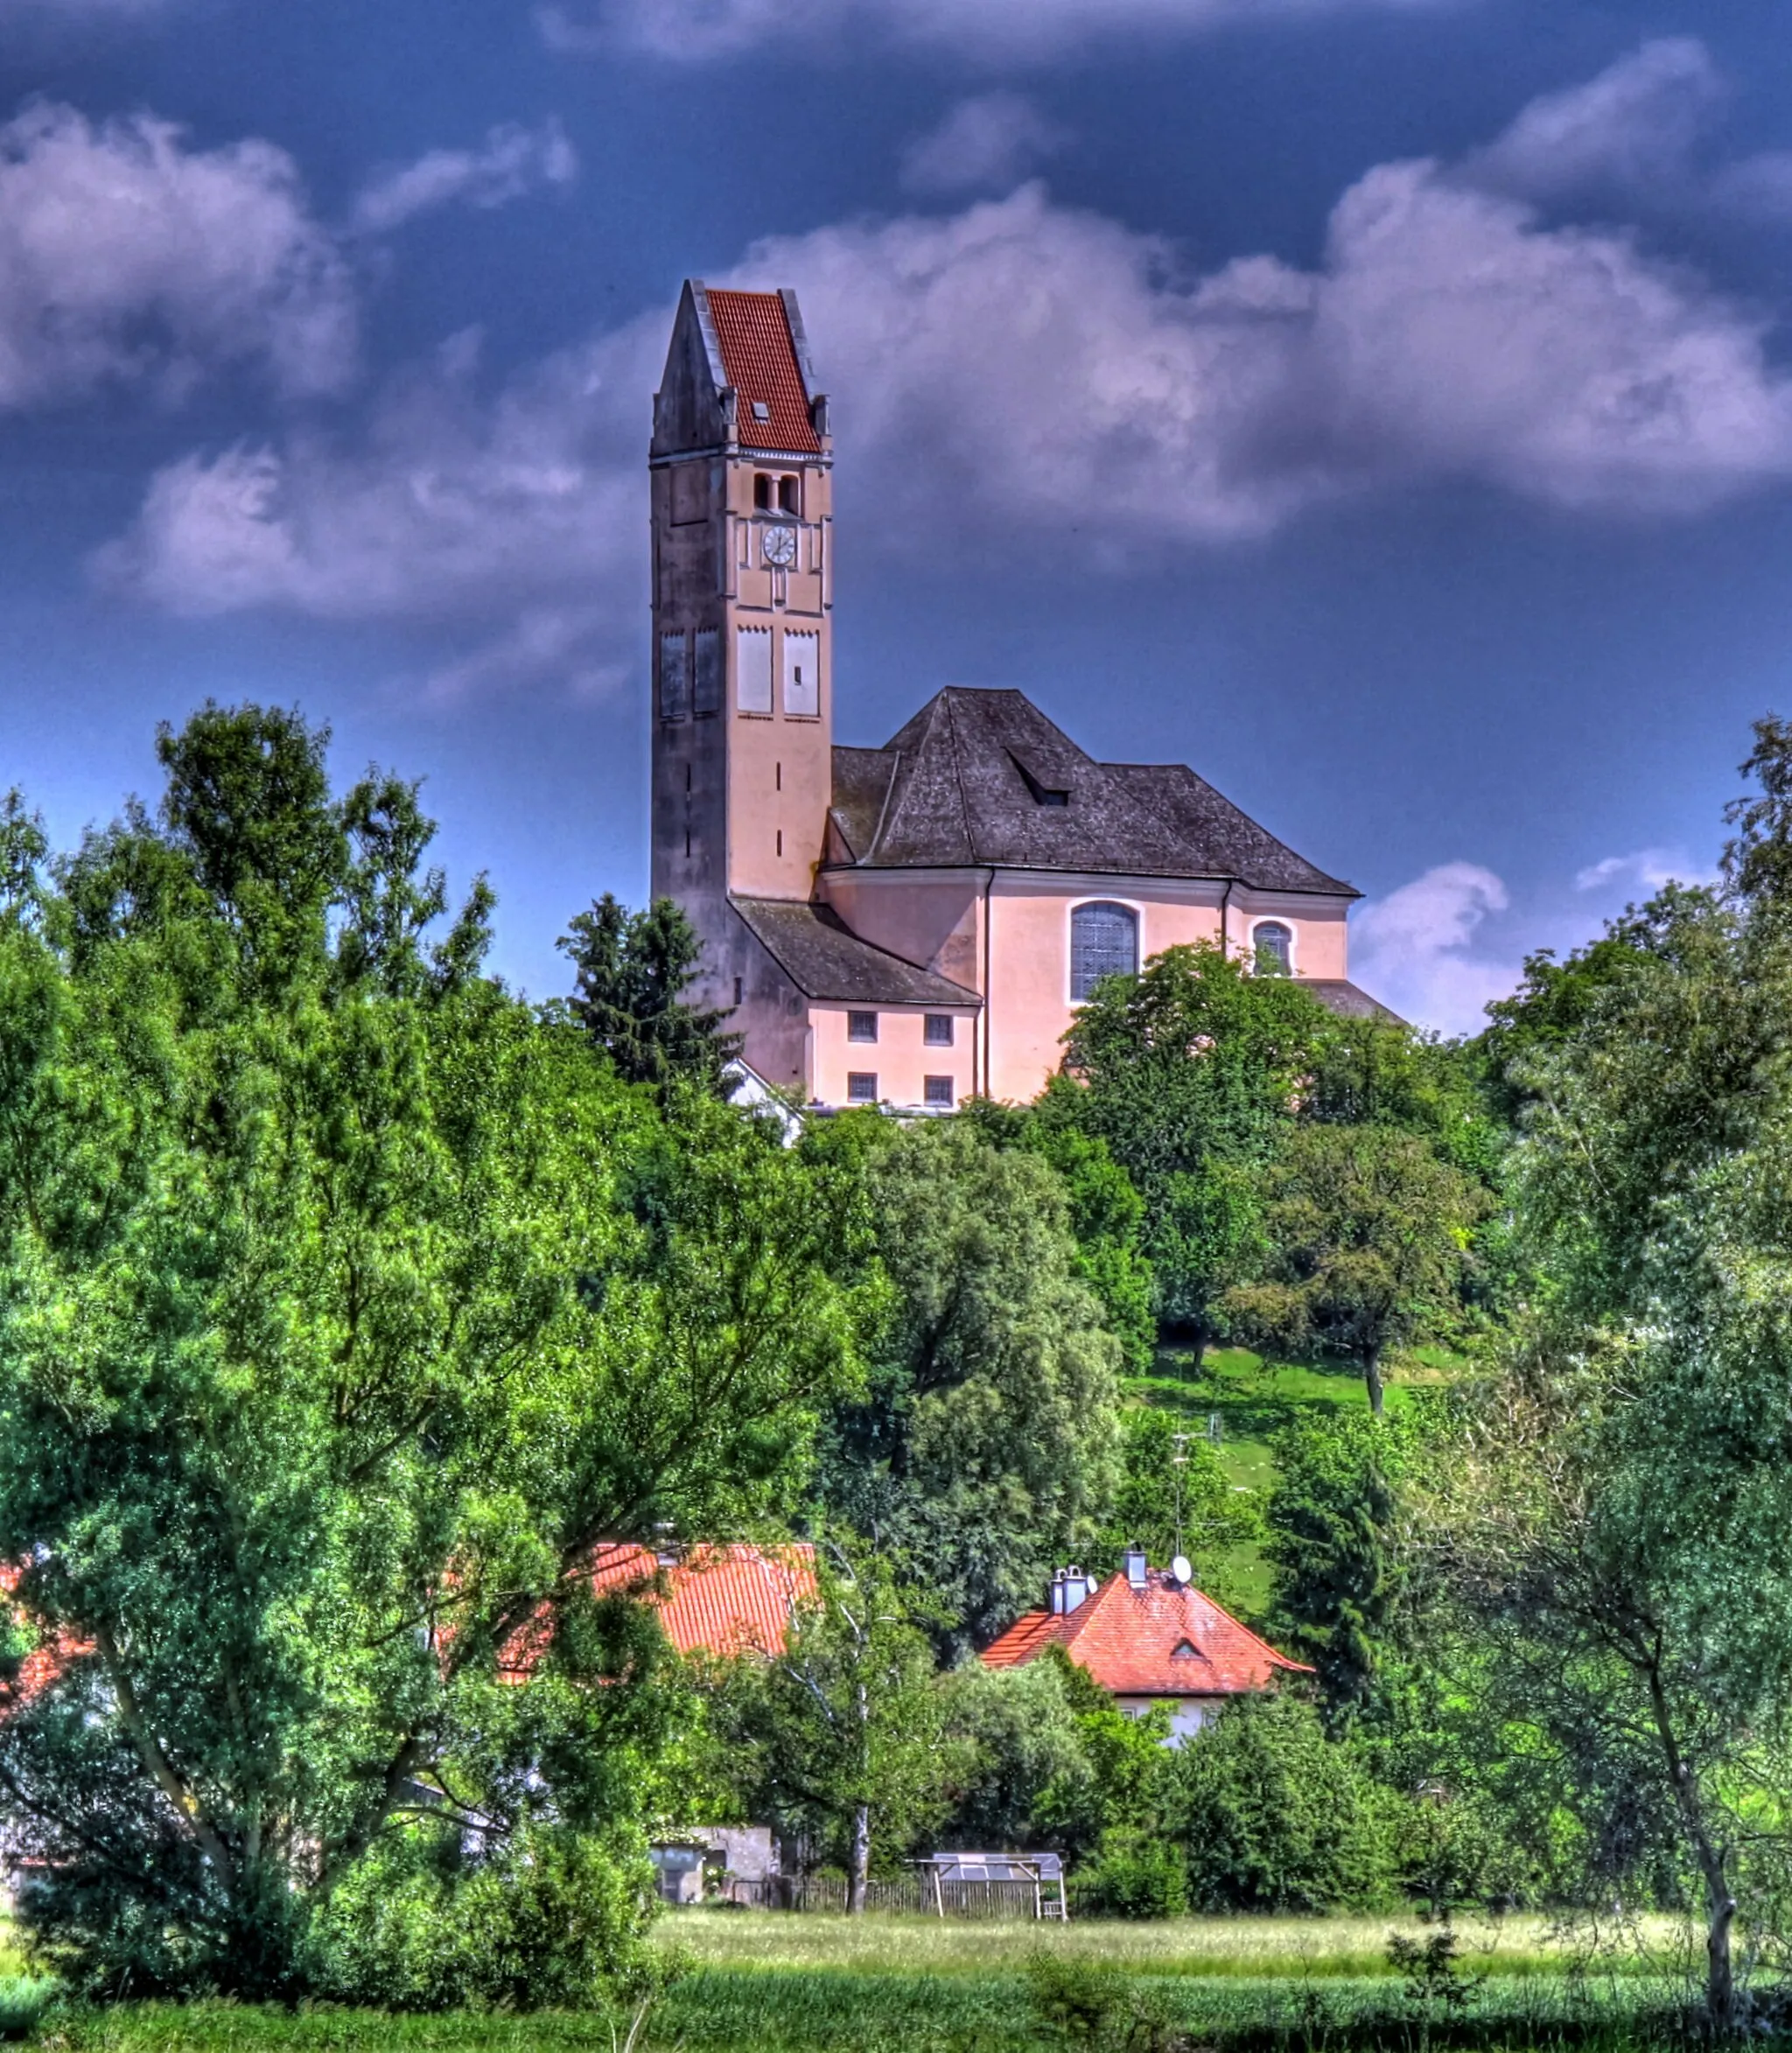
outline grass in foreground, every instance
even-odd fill
[[[1452,2045],[1483,2053],[1544,2053],[1597,2046],[1604,2053],[1642,2053],[1661,2038],[1650,2021],[1670,2008],[1680,1986],[1635,1952],[1614,1956],[1585,1974],[1581,1955],[1537,1918],[1460,1928],[1474,1994],[1459,2017],[1418,2008],[1385,1962],[1389,1920],[1182,1920],[1157,1924],[974,1923],[889,1916],[785,1916],[694,1910],[665,1920],[662,1939],[690,1964],[652,2017],[641,2053],[1031,2053],[1068,2042],[1041,2022],[1032,1970],[1039,1955],[1106,1970],[1124,2002],[1141,1997],[1168,2025],[1211,2053],[1416,2053]],[[291,2014],[243,2006],[148,2006],[50,2018],[35,2042],[46,2053],[614,2053],[627,2021],[598,2015],[399,2017],[324,2008]],[[1653,1948],[1679,1936],[1665,1921],[1643,1937]]]

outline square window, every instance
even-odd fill
[[[928,1076],[924,1079],[924,1102],[929,1108],[951,1109],[956,1102],[955,1082],[952,1077]]]
[[[849,1102],[855,1104],[874,1104],[878,1102],[878,1079],[875,1073],[849,1072],[847,1079],[847,1092]]]
[[[955,1041],[955,1020],[952,1015],[928,1014],[925,1019],[924,1044],[930,1047],[952,1047]]]
[[[755,422],[763,423],[768,422],[770,418],[770,410],[767,403],[755,400],[752,403],[752,414]]]
[[[848,1011],[848,1041],[855,1043],[876,1043],[878,1038],[878,1014],[874,1012]]]

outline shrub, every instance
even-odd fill
[[[393,1839],[353,1874],[313,1930],[318,1958],[317,1984],[338,2000],[396,2009],[588,2007],[646,1993],[656,1971],[654,1957],[641,1943],[653,1910],[651,1871],[640,1849],[550,1827],[519,1836],[498,1853],[474,1860],[444,1853],[439,1839],[417,1832]]]
[[[1286,1693],[1242,1701],[1174,1757],[1166,1818],[1185,1852],[1190,1899],[1200,1910],[1307,1911],[1370,1907],[1391,1895],[1390,1799],[1369,1780],[1349,1746],[1327,1741],[1313,1706],[1300,1695]]]
[[[1181,1849],[1166,1840],[1144,1834],[1113,1833],[1104,1839],[1096,1859],[1082,1871],[1079,1879],[1082,1906],[1092,1913],[1133,1919],[1150,1920],[1184,1915],[1189,1908],[1187,1868]]]

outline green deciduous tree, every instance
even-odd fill
[[[1446,1334],[1460,1313],[1472,1230],[1488,1206],[1484,1191],[1417,1137],[1392,1128],[1306,1125],[1286,1132],[1264,1179],[1264,1230],[1272,1253],[1264,1279],[1232,1288],[1225,1302],[1243,1332],[1267,1342],[1292,1348],[1318,1343],[1359,1363],[1375,1413],[1384,1408],[1381,1364],[1386,1349]]]
[[[1227,1289],[1249,1277],[1259,1259],[1261,1242],[1255,1175],[1308,1083],[1334,1024],[1312,995],[1287,977],[1253,976],[1236,960],[1206,944],[1167,949],[1137,976],[1106,978],[1075,1017],[1066,1041],[1066,1076],[1051,1086],[1040,1105],[1046,1121],[1070,1125],[1104,1140],[1146,1202],[1144,1248],[1152,1265],[1160,1317],[1193,1329],[1200,1342],[1214,1333]]]
[[[629,1914],[591,1921],[592,1950],[542,1963],[542,1988],[590,1991],[640,1924],[640,1824],[660,1743],[653,1664],[624,1621],[591,1607],[583,1563],[598,1539],[718,1527],[788,1501],[816,1412],[851,1379],[862,1309],[830,1274],[856,1236],[851,1192],[693,1092],[662,1110],[619,1084],[583,1034],[474,974],[486,930],[480,896],[438,942],[424,933],[442,893],[416,866],[428,838],[411,788],[374,775],[339,804],[322,779],[322,739],[292,715],[210,708],[162,746],[171,781],[159,826],[138,808],[61,865],[35,916],[0,923],[0,1558],[22,1566],[18,1601],[63,1657],[56,1680],[0,1725],[0,1779],[17,1843],[44,1865],[27,1916],[39,1944],[76,1981],[140,1992],[214,1987],[257,1996],[354,1992],[338,1907],[417,1860],[454,1900],[505,1866],[522,1881],[606,1871]],[[500,1664],[525,1626],[553,1642],[537,1685],[506,1688]],[[518,1907],[515,1947],[556,1922]],[[445,1986],[424,1963],[406,1987]]]
[[[867,1395],[836,1408],[825,1437],[822,1486],[831,1509],[883,1550],[899,1554],[954,1622],[956,1645],[987,1640],[1043,1596],[1053,1567],[1076,1557],[1103,1515],[1114,1484],[1118,1349],[1091,1291],[1079,1279],[1062,1181],[1033,1153],[994,1149],[969,1122],[937,1122],[903,1130],[871,1115],[834,1122],[803,1145],[807,1159],[853,1163],[870,1196],[878,1257],[892,1288],[888,1314],[873,1341]]]
[[[962,1776],[970,1750],[947,1727],[947,1699],[930,1646],[888,1564],[868,1549],[822,1549],[817,1596],[793,1612],[786,1646],[768,1658],[744,1655],[718,1677],[713,1713],[718,1737],[732,1756],[731,1773],[752,1816],[767,1817],[832,1853],[848,1872],[848,1911],[863,1912],[875,1848],[902,1853],[947,1813],[948,1788]]]
[[[1121,1476],[1111,1517],[1083,1564],[1100,1575],[1116,1572],[1125,1548],[1138,1544],[1153,1562],[1168,1563],[1179,1552],[1188,1556],[1200,1587],[1228,1604],[1236,1594],[1226,1587],[1225,1558],[1229,1550],[1259,1537],[1262,1516],[1254,1493],[1240,1493],[1206,1435],[1192,1431],[1185,1415],[1144,1405],[1129,1407],[1123,1415]]]
[[[632,914],[607,893],[587,912],[576,915],[560,944],[578,970],[570,1009],[626,1082],[662,1086],[676,1079],[718,1092],[724,1069],[739,1053],[743,1037],[723,1031],[727,1012],[692,1005],[682,996],[698,975],[704,944],[684,911],[671,899],[656,900],[645,910]]]

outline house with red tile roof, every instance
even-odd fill
[[[771,1656],[783,1651],[794,1608],[814,1599],[817,1591],[813,1546],[804,1542],[768,1548],[742,1544],[696,1545],[676,1556],[661,1556],[645,1546],[630,1543],[606,1543],[597,1549],[589,1569],[595,1594],[629,1594],[654,1606],[669,1643],[682,1656],[704,1653],[726,1659],[746,1652]],[[545,1647],[545,1620],[524,1627],[502,1651],[500,1671],[511,1680],[526,1680]]]
[[[1023,1666],[1055,1644],[1130,1713],[1140,1714],[1159,1704],[1170,1709],[1172,1747],[1195,1734],[1231,1700],[1277,1689],[1286,1677],[1312,1674],[1312,1668],[1283,1656],[1192,1584],[1171,1572],[1152,1570],[1142,1550],[1131,1550],[1124,1569],[1101,1583],[1072,1566],[1054,1578],[1048,1608],[1023,1615],[981,1655],[984,1665],[998,1669]]]

